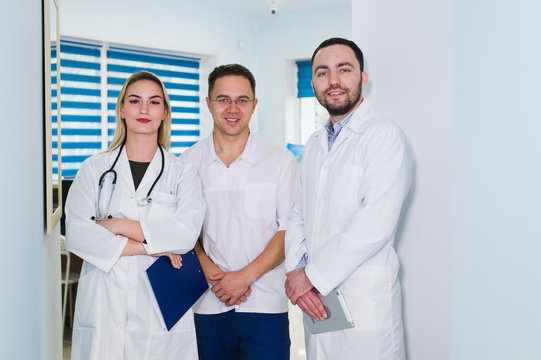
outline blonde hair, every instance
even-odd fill
[[[121,118],[120,113],[120,109],[124,103],[127,89],[131,84],[141,80],[148,80],[152,81],[160,86],[163,94],[164,106],[166,110],[166,115],[159,128],[158,133],[158,144],[167,150],[170,144],[171,124],[171,107],[169,98],[165,87],[159,78],[153,73],[146,71],[140,71],[133,74],[127,79],[122,88],[118,97],[116,105],[116,129],[111,143],[107,151],[111,151],[119,147],[126,140],[126,126],[125,119]]]

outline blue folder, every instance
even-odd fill
[[[182,255],[182,265],[180,269],[176,269],[172,266],[168,257],[163,256],[157,259],[146,271],[151,286],[166,326],[169,331],[178,321],[192,306],[209,287],[194,249],[187,253]]]

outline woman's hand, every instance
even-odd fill
[[[154,257],[158,257],[165,256],[169,258],[171,262],[171,264],[174,268],[179,269],[182,265],[182,260],[181,255],[166,252],[153,254],[148,254],[142,243],[132,239],[128,239],[128,241],[121,255],[122,256],[145,255],[149,255]]]
[[[158,257],[165,256],[169,258],[171,262],[171,264],[174,268],[179,269],[182,265],[182,260],[181,255],[177,254],[176,254],[165,252],[162,253],[152,254],[150,256]]]

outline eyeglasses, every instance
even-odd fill
[[[216,103],[220,106],[229,106],[233,103],[240,107],[247,107],[250,103],[254,101],[254,99],[249,99],[243,98],[232,100],[234,99],[226,98],[220,98],[218,99],[211,99],[211,101]]]

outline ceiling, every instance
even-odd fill
[[[207,4],[214,7],[219,7],[231,9],[255,15],[271,14],[271,0],[198,0],[195,2],[202,4]],[[308,9],[317,9],[342,6],[351,5],[351,0],[275,0],[276,6],[276,14],[296,12]]]

